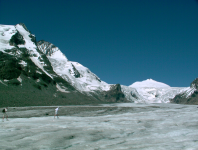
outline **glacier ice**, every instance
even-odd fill
[[[10,118],[10,121],[0,122],[0,135],[1,149],[66,149],[71,150],[84,149],[88,150],[101,149],[106,149],[110,150],[119,149],[135,149],[139,150],[158,149],[171,150],[180,149],[198,149],[197,139],[198,137],[197,118],[198,108],[194,105],[159,104],[136,104],[132,103],[128,104],[118,104],[94,106],[65,106],[60,108],[60,114],[64,109],[66,112],[61,114],[59,119],[54,119],[53,115],[46,117],[18,118]],[[24,107],[21,111],[11,113],[17,113],[23,115],[36,113],[37,110],[41,115],[43,109],[35,108],[35,112]],[[67,109],[74,110],[73,114],[68,114]],[[81,111],[81,109],[86,109],[88,111]],[[47,108],[50,109],[54,112],[54,108]]]

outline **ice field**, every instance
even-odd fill
[[[114,104],[110,105],[88,106],[64,106],[59,109],[60,119],[54,119],[53,114],[55,107],[38,107],[8,108],[8,115],[10,115],[9,121],[0,122],[0,149],[16,149],[25,150],[29,149],[38,150],[59,150],[63,149],[72,150],[129,150],[133,149],[138,150],[198,150],[198,107],[193,105],[161,104]]]

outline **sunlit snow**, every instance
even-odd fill
[[[189,89],[189,87],[166,87],[162,88],[156,87],[157,88],[151,87],[136,87],[136,88],[125,86],[122,85],[122,92],[125,94],[126,98],[136,103],[169,103],[171,99],[175,97],[175,95],[182,93]]]
[[[0,51],[2,51],[6,49],[11,49],[15,47],[13,45],[12,47],[9,43],[10,40],[13,35],[17,32],[15,26],[11,25],[0,25]]]
[[[32,50],[37,53],[36,48],[37,46],[32,42],[30,36],[29,38],[30,33],[24,29],[22,25],[17,24],[15,27],[16,27],[16,28],[23,37],[25,41],[25,44],[20,46],[19,44],[19,47],[25,47],[30,50]]]
[[[167,88],[165,87],[170,87],[170,86],[161,82],[157,82],[157,81],[150,79],[148,79],[140,82],[136,82],[129,86],[130,87],[152,87],[159,88],[162,87],[160,88],[164,87]]]

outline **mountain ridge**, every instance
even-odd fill
[[[118,84],[109,84],[103,81],[86,67],[79,63],[68,60],[65,54],[62,53],[60,49],[53,44],[44,40],[36,41],[36,36],[31,33],[24,24],[18,24],[14,26],[10,25],[0,25],[0,89],[1,87],[0,93],[3,97],[0,102],[0,106],[12,105],[17,106],[32,105],[38,103],[38,105],[45,104],[51,105],[58,104],[91,104],[102,103],[123,102],[146,103],[166,103],[171,102],[178,103],[172,99],[176,96],[183,93],[190,93],[189,96],[193,95],[197,90],[197,82],[194,82],[190,87],[174,88],[167,85],[167,84],[150,79],[145,80],[141,82],[136,82],[129,86],[125,86]],[[26,99],[21,100],[21,95],[25,95]],[[11,93],[10,97],[7,93]],[[19,92],[14,92],[14,89]]]

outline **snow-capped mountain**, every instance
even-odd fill
[[[49,60],[46,55],[41,52],[38,48],[35,36],[26,28],[24,24],[19,24],[15,25],[0,25],[0,90],[0,96],[1,94],[0,102],[0,106],[16,106],[39,105],[52,105],[79,104],[94,103],[98,103],[99,99],[81,93],[74,87],[60,76],[54,72],[51,64]],[[58,57],[67,60],[67,58],[59,51],[55,48],[52,47],[53,55],[47,53],[52,59]],[[59,52],[62,54],[60,56]]]
[[[39,41],[37,43],[39,50],[43,52],[48,58],[51,63],[52,66],[54,71],[64,79],[67,81],[80,91],[87,91],[89,92],[98,90],[101,91],[106,91],[110,90],[110,85],[103,81],[101,81],[99,77],[98,77],[87,68],[77,62],[69,61],[66,57],[59,49],[59,48],[52,44],[48,42],[44,41]]]
[[[38,67],[50,77],[52,78],[52,77],[44,68],[44,66],[46,66],[41,55],[37,50],[37,44],[36,46],[35,36],[28,31],[24,24],[17,24],[16,26],[10,25],[0,25],[0,51],[1,51],[10,55],[17,56],[21,56],[19,55],[23,54],[22,49],[26,49],[30,57],[29,57],[32,61]],[[22,64],[25,66],[27,65],[27,61],[26,63],[23,59],[21,63]],[[10,50],[12,51],[7,51]],[[37,71],[39,71],[38,69]]]
[[[157,81],[150,79],[148,79],[141,82],[136,82],[129,86],[122,86],[122,90],[123,92],[126,96],[126,98],[136,103],[167,103],[171,101],[169,100],[175,97],[175,95],[176,95],[188,89],[189,88],[177,87],[171,87],[168,85],[161,82],[157,82]]]
[[[98,76],[91,72],[88,68],[77,62],[70,61],[61,51],[60,49],[51,43],[42,40],[37,42],[35,36],[28,30],[24,24],[18,24],[16,25],[0,25],[0,94],[3,98],[3,101],[0,101],[0,105],[4,105],[12,103],[13,106],[28,105],[47,105],[64,104],[62,105],[71,104],[88,104],[110,102],[123,102],[146,103],[168,103],[172,98],[171,102],[178,102],[178,98],[192,99],[193,95],[196,95],[198,84],[198,79],[192,82],[191,87],[186,87],[182,88],[178,87],[171,87],[167,84],[149,79],[140,82],[136,82],[128,86],[118,84],[114,85],[109,84],[101,80]]]
[[[165,88],[170,87],[170,86],[161,82],[157,82],[157,81],[150,79],[148,79],[140,82],[136,82],[129,86],[130,87],[138,88],[142,87],[145,88],[143,87],[148,87],[153,88],[151,87],[156,88]]]

